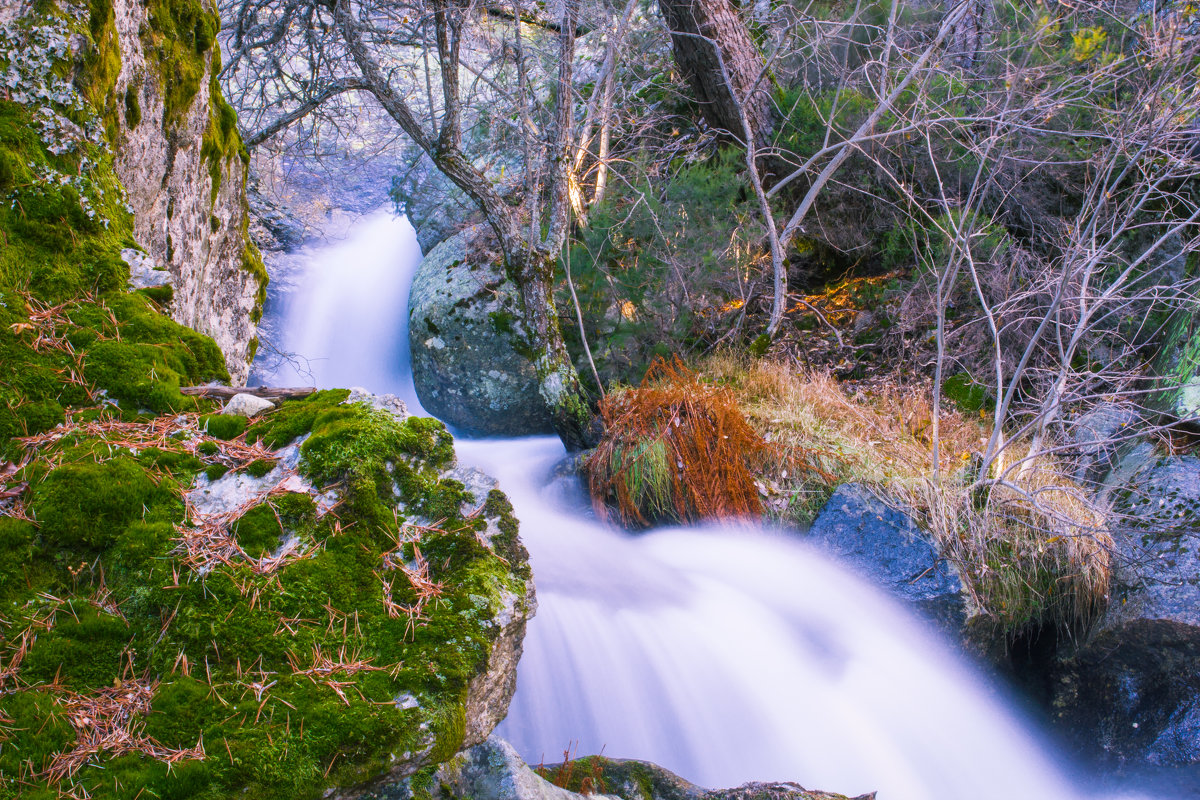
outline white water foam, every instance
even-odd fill
[[[392,393],[404,400],[413,413],[424,414],[412,384],[407,331],[408,298],[412,280],[422,258],[415,232],[407,219],[384,208],[363,217],[350,228],[345,238],[299,251],[290,257],[302,262],[292,268],[300,273],[297,288],[286,298],[279,327],[283,335],[280,348],[296,356],[296,361],[284,361],[262,380],[278,386],[365,387],[376,393]]]
[[[564,750],[654,761],[703,786],[726,787],[752,780],[786,780],[850,795],[878,790],[881,800],[1010,800],[1017,797],[1061,800],[1077,796],[1054,766],[1047,751],[949,649],[897,603],[788,536],[745,527],[670,528],[635,537],[605,527],[547,502],[540,491],[551,466],[564,453],[556,439],[461,442],[462,459],[496,475],[513,501],[533,563],[540,608],[527,633],[516,698],[500,732],[532,763],[559,761]]]

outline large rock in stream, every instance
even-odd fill
[[[911,514],[882,500],[867,487],[859,484],[844,484],[838,488],[815,518],[805,540],[829,553],[927,618],[947,633],[955,633],[965,620],[965,614],[961,583],[945,559],[940,556],[927,534],[920,529]]]
[[[1191,456],[1145,459],[1144,448],[1133,447],[1124,460],[1138,458],[1138,464],[1116,463],[1102,485],[1113,495],[1114,581],[1111,604],[1096,633],[1058,666],[1052,676],[1052,715],[1064,737],[1082,757],[1110,768],[1135,771],[1145,766],[1196,768],[1200,763],[1200,457]],[[1113,474],[1133,476],[1119,481],[1110,480]]]
[[[0,773],[25,776],[29,792],[46,797],[73,782],[95,799],[118,797],[112,777],[157,797],[351,798],[452,758],[459,750],[483,742],[508,711],[527,620],[535,610],[532,577],[510,504],[492,478],[456,465],[453,441],[437,420],[407,416],[394,399],[332,389],[285,403],[250,424],[240,417],[173,415],[111,429],[73,425],[38,446],[40,478],[25,504],[29,520],[0,515],[0,592],[10,637],[0,643],[7,682],[0,684],[0,716],[6,723]],[[29,772],[25,762],[50,768]]]
[[[477,225],[458,233],[435,247],[425,258],[414,278],[409,301],[409,330],[414,384],[423,407],[455,428],[469,434],[514,436],[553,432],[552,419],[539,392],[537,378],[525,348],[525,340],[516,290],[504,274],[498,249],[486,226]]]

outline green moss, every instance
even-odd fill
[[[138,86],[131,84],[126,89],[124,97],[125,120],[127,127],[131,130],[136,129],[140,123],[142,115],[138,93]]]
[[[130,524],[142,518],[148,508],[161,504],[173,508],[175,498],[144,468],[131,458],[122,456],[100,463],[81,463],[64,465],[50,472],[46,479],[32,489],[29,504],[38,522],[42,534],[53,545],[71,551],[84,551],[106,547]]]
[[[168,309],[174,298],[174,287],[168,284],[160,286],[149,287],[138,290],[138,293],[145,297],[157,306],[157,310],[163,310]]]
[[[968,412],[979,412],[984,409],[993,407],[994,403],[987,388],[977,383],[966,373],[957,373],[944,380],[942,386],[942,395],[956,404],[959,409]]]
[[[193,474],[204,466],[197,457],[185,451],[167,450],[152,447],[141,452],[137,458],[140,463],[158,473],[179,474]]]
[[[256,478],[262,478],[275,467],[277,461],[266,459],[260,459],[248,464],[245,470],[248,474]]]
[[[124,653],[132,638],[132,633],[124,621],[85,604],[73,604],[70,610],[64,609],[57,612],[61,615],[52,629],[39,635],[36,647],[32,648],[22,664],[22,674],[26,680],[52,682],[57,675],[64,685],[76,691],[99,688],[110,685],[121,676],[124,666]]]
[[[255,307],[251,313],[251,320],[256,324],[261,320],[269,279],[265,265],[257,248],[250,242],[247,235],[247,244],[243,252],[242,269],[250,273],[254,278],[257,284]],[[257,338],[253,342],[250,358],[253,359],[253,350],[256,350]]]
[[[151,0],[147,4],[149,24],[143,27],[142,34],[143,44],[157,71],[164,98],[164,130],[173,130],[190,108],[211,64],[207,54],[216,40],[219,22],[215,14],[208,10],[200,0]]]
[[[764,333],[754,339],[747,349],[750,354],[755,357],[761,357],[766,353],[771,343],[771,338],[768,334]]]
[[[10,517],[0,517],[0,601],[10,602],[27,594],[30,586],[53,582],[56,571],[53,561],[53,552],[45,546],[45,541],[34,524],[27,521]]]
[[[209,481],[214,481],[218,480],[231,470],[228,466],[221,464],[213,464],[205,469],[205,475]]]
[[[318,415],[341,404],[350,395],[348,390],[337,389],[319,391],[306,398],[286,401],[276,410],[267,414],[247,430],[247,441],[251,443],[260,441],[269,447],[276,448],[284,446],[310,431]]]
[[[200,420],[201,425],[210,435],[223,440],[232,440],[239,436],[246,430],[248,420],[245,416],[220,414],[203,415]]]

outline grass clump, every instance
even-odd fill
[[[759,495],[749,465],[766,450],[764,441],[747,425],[730,392],[704,383],[678,361],[658,360],[651,365],[640,387],[612,393],[599,405],[607,432],[585,466],[597,511],[604,517],[613,509],[625,525],[644,526],[666,519],[683,522],[751,516],[760,513]]]
[[[988,431],[978,414],[943,407],[938,424],[938,477],[933,474],[934,442],[931,408],[927,391],[884,385],[852,392],[825,372],[796,370],[777,362],[720,354],[702,360],[700,373],[730,390],[752,427],[772,443],[756,475],[764,488],[767,517],[803,526],[812,520],[838,485],[849,482],[863,483],[915,512],[941,554],[955,566],[976,614],[1010,637],[1048,624],[1076,634],[1086,631],[1108,602],[1112,543],[1102,513],[1083,499],[1085,494],[1049,455],[1028,459],[1012,445],[988,475],[977,475],[973,454],[983,447]]]

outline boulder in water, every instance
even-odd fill
[[[528,356],[522,354],[525,338],[515,289],[506,277],[488,229],[477,225],[461,232],[434,248],[425,258],[414,278],[409,301],[409,333],[415,389],[424,408],[460,431],[478,435],[523,435],[553,432],[552,419],[540,394],[537,377]]]
[[[1117,550],[1113,600],[1096,636],[1058,665],[1053,676],[1053,716],[1065,736],[1081,755],[1109,766],[1139,768],[1143,766],[1176,767],[1200,765],[1200,585],[1200,458],[1185,455],[1148,462],[1128,484],[1115,488],[1114,538]]]
[[[946,561],[941,557],[926,534],[919,529],[911,515],[884,502],[865,486],[851,483],[840,486],[814,520],[806,538],[811,543],[828,552],[861,574],[947,629],[956,630],[965,618],[961,583]]]

